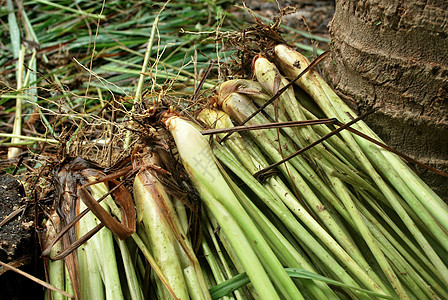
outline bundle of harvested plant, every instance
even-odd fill
[[[334,93],[316,72],[310,71],[296,81],[300,89],[295,90],[274,64],[261,57],[255,61],[254,73],[258,81],[234,80],[222,84],[218,96],[218,104],[238,124],[250,125],[251,129],[244,133],[220,134],[222,145],[214,144],[214,152],[221,162],[246,184],[293,234],[294,242],[301,244],[314,269],[323,274],[351,285],[358,286],[394,297],[422,299],[447,296],[447,267],[443,259],[446,255],[448,207],[395,155],[396,151],[385,146],[374,134]],[[286,76],[296,78],[309,64],[305,58],[284,45],[278,45],[275,50],[277,63]],[[214,111],[204,111],[200,117],[213,128],[232,126],[226,114]],[[255,180],[276,167],[281,171],[281,176],[269,177],[260,184]],[[326,116],[325,123],[330,125],[310,125],[317,119],[315,115]],[[257,125],[266,129],[269,122],[279,123],[276,129],[253,130]],[[303,126],[290,128],[297,121],[306,121]],[[276,99],[271,107],[265,105],[271,98]],[[257,106],[265,110],[261,115]],[[335,131],[334,125],[343,127]],[[317,252],[315,247],[324,247]],[[280,258],[283,253],[276,253]]]
[[[221,84],[217,98],[218,110],[204,109],[197,118],[211,129],[204,131],[169,110],[161,120],[174,139],[176,148],[166,157],[152,147],[134,149],[130,170],[134,171],[133,197],[116,179],[127,172],[107,176],[76,159],[58,173],[60,196],[57,215],[54,211],[47,223],[47,249],[44,253],[57,261],[49,261],[49,282],[59,289],[72,293],[77,299],[141,299],[146,298],[169,299],[342,299],[398,298],[403,299],[448,299],[448,221],[448,206],[415,175],[397,155],[397,151],[386,146],[334,93],[315,71],[302,72],[310,65],[305,58],[287,46],[279,45],[275,48],[275,64],[262,57],[254,61],[254,81],[237,79]],[[181,179],[188,192],[171,192],[168,182],[173,178],[166,160],[180,160],[190,180]],[[192,243],[189,236],[190,216],[194,214],[201,222],[202,241]],[[179,194],[187,195],[205,203],[204,211],[186,212],[190,208]],[[63,299],[60,293],[50,293],[53,299]],[[134,203],[138,220],[137,233],[135,227]],[[295,88],[288,78],[294,76]],[[205,134],[216,134],[208,140]]]

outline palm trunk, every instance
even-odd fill
[[[377,0],[373,1],[357,0],[337,0],[334,18],[330,24],[330,31],[332,39],[332,61],[327,61],[326,76],[338,92],[348,101],[361,112],[367,111],[374,106],[383,106],[378,112],[367,120],[370,126],[391,146],[421,161],[446,172],[448,171],[448,54],[448,1]],[[448,202],[448,179],[426,171],[418,170],[422,178],[443,198]]]

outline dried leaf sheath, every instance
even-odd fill
[[[207,286],[203,277],[202,271],[193,249],[182,228],[179,220],[170,198],[163,185],[150,170],[159,169],[160,162],[156,153],[147,150],[134,156],[134,165],[140,166],[141,170],[137,175],[134,181],[134,199],[137,207],[138,219],[144,228],[149,240],[152,252],[157,263],[166,277],[171,288],[179,299],[188,299],[189,295],[195,294],[200,299],[210,299]],[[201,288],[193,291],[189,290],[188,282],[197,282]],[[159,283],[158,287],[162,295],[168,296],[167,292],[163,286]],[[184,271],[189,270],[184,277]]]

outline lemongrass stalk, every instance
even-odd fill
[[[265,58],[261,57],[258,57],[255,62],[254,67],[254,72],[259,83],[272,95],[276,94],[278,90],[282,88],[288,84],[287,80],[281,76],[277,68]],[[280,95],[279,101],[288,105],[283,106],[291,118],[291,119],[296,121],[305,120],[305,116],[300,109],[295,98],[293,87],[291,86]],[[302,145],[308,144],[313,140],[308,128],[300,128],[297,130],[301,135],[301,141]]]
[[[444,229],[439,226],[444,224],[437,221],[446,213],[448,213],[448,210],[444,209],[441,205],[437,211],[441,212],[436,220],[433,216],[434,206],[429,209],[427,205],[423,205],[419,200],[412,192],[412,191],[406,183],[400,176],[399,170],[397,170],[395,165],[389,164],[384,155],[389,151],[383,151],[377,146],[372,144],[367,141],[356,136],[354,136],[355,140],[361,145],[370,159],[382,173],[388,179],[407,202],[412,209],[416,212],[420,220],[424,222],[431,232],[435,234],[436,238],[443,247],[448,251],[448,236],[445,229]]]
[[[355,170],[358,165],[357,161],[353,159],[353,156],[348,147],[346,143],[338,136],[334,135],[327,139],[323,143],[326,147],[346,164],[351,167]],[[324,136],[330,133],[331,129],[327,126],[323,125],[314,125],[313,128],[319,136]],[[313,113],[306,109],[302,109],[307,119],[312,120],[316,120],[318,119]]]
[[[231,214],[230,215],[217,199],[213,199],[212,196],[207,193],[207,190],[200,193],[207,205],[209,200],[213,206],[208,205],[209,208],[213,215],[218,221],[220,226],[224,232],[232,248],[240,259],[241,264],[245,270],[250,270],[253,274],[256,269],[257,273],[251,275],[251,281],[260,297],[260,299],[280,299],[271,282],[266,272],[263,268],[249,242],[244,238],[245,234],[239,226]],[[261,282],[265,284],[264,286],[260,286]]]
[[[277,267],[277,274],[279,270],[284,271],[282,267],[278,268],[277,266],[280,266],[272,252],[272,251],[253,225],[251,221],[248,222],[248,218],[242,207],[240,207],[236,199],[233,204],[238,206],[238,210],[233,210],[232,215],[241,215],[244,220],[243,224],[247,227],[251,227],[252,229],[249,235],[253,235],[254,240],[256,240],[255,250],[259,253],[261,260],[266,266],[267,270],[272,269],[272,265],[274,265],[274,273]],[[292,290],[289,286],[289,291],[290,292],[283,292],[293,294],[297,296],[300,295],[296,289],[294,285]],[[256,247],[258,243],[263,247]],[[273,278],[274,283],[276,280],[276,278]],[[280,284],[284,284],[284,282],[280,282]],[[286,284],[286,288],[288,288],[288,285]],[[218,172],[220,170],[216,169]],[[276,283],[279,285],[279,282]],[[231,191],[230,189],[227,191]],[[252,233],[255,232],[255,234]]]
[[[242,264],[232,247],[231,247],[228,239],[225,234],[221,229],[218,222],[209,209],[207,209],[203,215],[202,221],[205,228],[204,233],[210,237],[216,253],[227,278],[233,278],[235,272],[240,273],[245,272]],[[230,258],[230,262],[225,258]],[[224,248],[221,247],[222,244]]]
[[[394,196],[394,193],[377,172],[359,145],[366,145],[366,152],[372,158],[376,159],[377,166],[391,170],[392,174],[388,175],[389,180],[399,179],[400,175],[390,166],[388,161],[379,159],[381,154],[377,146],[367,145],[364,139],[354,136],[342,130],[341,134],[354,152],[357,158],[362,164],[367,173],[368,173],[406,225],[433,264],[439,271],[444,279],[445,284],[448,284],[448,270],[440,258],[403,208],[398,198]],[[314,99],[327,116],[340,118],[343,122],[349,119],[346,113],[352,113],[350,109],[335,95],[324,81],[320,77],[317,73],[311,71],[296,82],[301,87]],[[308,64],[307,60],[297,52],[283,45],[275,47],[276,57],[281,69],[289,76],[293,77],[298,75]],[[435,207],[440,207],[440,203],[432,197],[426,199],[425,207],[434,202]],[[446,240],[446,233],[438,237],[440,243],[440,239]],[[441,214],[448,214],[445,209],[440,208]],[[440,230],[440,226],[435,226],[429,230]],[[448,219],[447,216],[441,224],[446,223]],[[426,211],[419,211],[421,213],[425,215]],[[406,189],[403,186],[398,188]],[[375,151],[375,153],[370,153],[370,151]],[[299,62],[300,68],[297,66]]]
[[[262,85],[258,82],[252,80],[238,79],[230,80],[225,82],[220,85],[218,96],[220,99],[224,99],[232,93],[237,92],[245,95],[252,99],[257,105],[261,106],[271,99],[271,96],[267,95]],[[345,143],[336,136],[332,136],[329,140],[323,142],[328,148],[334,149],[328,141],[332,141],[337,147],[339,151],[349,158],[352,155],[347,151]],[[278,112],[279,120],[288,121],[289,117],[284,105],[278,105]],[[275,110],[272,104],[264,108],[264,109],[274,120]],[[301,108],[306,119],[318,119],[306,109],[301,106]],[[320,125],[316,125],[311,128],[317,128],[327,130],[322,136],[331,131],[326,126]],[[270,86],[268,90],[274,91],[274,87]],[[291,94],[289,98],[293,97]],[[285,84],[287,82],[283,80]],[[335,151],[333,152],[337,153],[339,152]]]
[[[401,255],[393,246],[379,231],[379,230],[369,223],[371,231],[375,236],[383,250],[384,254],[387,256],[390,261],[390,263],[393,268],[399,279],[403,284],[403,288],[405,289],[408,296],[412,298],[414,294],[417,299],[425,299],[427,295],[432,299],[431,295],[435,295],[434,292],[409,263],[408,264]]]
[[[432,255],[432,261],[441,262],[439,258],[436,256],[434,251],[427,247],[425,252],[426,252]],[[424,219],[425,220],[429,220],[425,217],[429,216],[422,210],[420,210],[421,214],[418,215]],[[394,172],[394,170],[389,168],[387,171],[383,171],[383,174],[390,174]],[[386,195],[388,192],[391,197],[392,196],[390,192],[384,183],[383,188],[383,193],[385,189],[386,191]],[[442,269],[442,272],[445,272],[444,267],[443,265],[438,265],[439,269]],[[423,236],[420,235],[422,234],[417,233],[420,237],[424,244]],[[404,186],[403,185],[398,188],[398,189],[402,191]],[[399,204],[397,202],[394,208],[395,208],[396,211]],[[432,228],[439,228],[434,223]],[[413,221],[411,219],[407,219],[409,223],[408,224]],[[377,185],[380,180],[377,176]],[[381,168],[382,167],[386,166],[383,164],[381,164]],[[419,203],[415,202],[414,201],[414,205]],[[408,197],[412,197],[412,195],[408,195]],[[421,207],[420,205],[420,209],[424,209]],[[403,210],[402,213],[406,213]],[[402,209],[400,208],[402,207],[398,208],[398,209]]]
[[[383,250],[391,261],[393,262],[398,270],[398,273],[405,274],[413,277],[415,282],[421,286],[423,292],[427,293],[431,293],[430,288],[431,287],[441,295],[445,294],[445,297],[448,296],[447,291],[443,289],[439,283],[434,279],[435,274],[430,274],[422,267],[420,263],[416,261],[412,255],[406,251],[400,243],[382,226],[366,208],[360,205],[359,208],[363,215],[368,221],[366,223],[369,227],[372,233],[381,244]],[[401,268],[397,268],[397,263],[401,264]]]
[[[253,146],[249,147],[241,146],[234,143],[234,142],[231,136],[226,143],[230,145],[234,152],[238,157],[241,156],[239,153],[245,153],[244,150],[249,149],[249,151],[253,151],[254,147]],[[347,177],[352,178],[352,177],[357,178],[349,181],[355,182],[359,185],[367,188],[371,186],[357,175],[352,172],[350,168],[343,168],[346,174],[347,173],[352,175]],[[320,166],[324,169],[329,169],[328,173],[340,176],[344,178],[347,176],[330,168],[322,161],[320,161]],[[239,158],[240,162],[242,163],[253,173],[257,172],[259,169],[254,170],[252,165],[248,166],[251,160],[244,159]],[[346,216],[346,211],[342,207],[340,203],[337,210],[344,216]],[[260,159],[262,157],[262,153],[252,153],[252,158]],[[286,131],[289,128],[284,128],[287,134],[293,139],[294,139],[295,134],[291,134],[291,131]],[[260,167],[261,169],[269,165],[265,162],[260,161],[257,165],[264,165],[264,167]],[[338,198],[334,198],[333,203],[339,203]],[[335,221],[340,223],[339,219],[335,219]],[[294,148],[293,146],[289,146],[289,148]],[[331,207],[327,207],[327,209],[331,209]],[[288,152],[284,154],[291,154]],[[297,161],[293,161],[293,166],[295,162]],[[309,177],[315,177],[314,175]],[[326,186],[321,184],[320,186]],[[233,136],[236,137],[235,133]],[[239,148],[237,151],[237,146]],[[281,111],[278,112],[281,114]],[[328,191],[326,194],[328,195]],[[261,97],[258,98],[261,99]]]
[[[205,268],[204,273],[204,277],[206,281],[208,287],[211,288],[216,285],[216,282],[215,282],[212,274],[211,274],[209,269],[207,268]]]
[[[176,211],[180,224],[182,228],[183,234],[186,235],[187,233],[188,228],[189,224],[188,218],[185,206],[183,202],[179,199],[176,197],[174,197],[174,207]]]
[[[379,205],[383,205],[393,211],[393,208],[384,195],[381,191],[376,188],[361,190],[363,189],[359,189],[359,186],[353,185],[356,190],[363,195],[368,195],[366,199],[371,199],[366,201],[373,206],[374,204]],[[392,191],[395,197],[399,202],[402,206],[404,210],[415,223],[417,227],[421,230],[425,230],[425,233],[429,239],[429,237],[434,237],[434,234],[430,231],[428,229],[421,220],[418,216],[412,209],[401,197],[396,191]],[[384,216],[384,213],[379,215]],[[366,193],[367,190],[370,193]]]
[[[278,154],[270,158],[274,161],[282,160],[282,151],[285,156],[294,152],[295,146],[289,140],[281,135],[274,133],[273,130],[264,130],[262,131],[258,132],[251,131],[252,136],[257,136],[257,139],[263,139],[265,143],[270,143],[267,145],[261,147],[271,147],[274,153],[278,152]],[[240,121],[244,119],[255,111],[254,105],[245,96],[238,93],[233,93],[223,100],[221,100],[222,104],[224,110],[228,110],[228,112],[232,117],[238,121]],[[326,185],[309,165],[302,157],[298,156],[290,160],[291,164],[320,192],[328,199],[331,199],[335,202],[339,202],[338,201]],[[257,115],[247,124],[259,124],[268,123],[268,120],[263,116]],[[277,141],[278,137],[281,141],[281,152]],[[339,228],[345,231],[345,235],[349,240],[349,236],[347,232],[344,228]],[[284,176],[288,176],[292,175],[286,172]],[[317,207],[317,205],[309,205],[312,207]],[[318,160],[322,163],[321,159]],[[343,245],[345,243],[341,241]]]
[[[139,222],[137,222],[136,225],[136,231],[138,235],[142,241],[149,251],[152,251],[151,244],[149,240],[149,235],[147,234],[143,224]],[[139,221],[138,219],[137,217],[137,221]]]
[[[147,170],[137,174],[134,184],[133,192],[136,205],[137,217],[144,227],[151,246],[151,250],[157,263],[166,277],[170,286],[173,290],[176,296],[180,299],[188,299],[189,295],[183,274],[180,260],[178,256],[176,245],[173,243],[176,241],[156,201],[163,197],[168,197],[161,183],[154,181],[151,182],[152,177]],[[160,287],[163,299],[169,298],[168,292],[165,287]]]
[[[401,179],[398,170],[394,169],[394,166],[382,163],[382,159],[384,159],[378,148],[372,151],[366,152],[368,156],[375,164],[382,174],[393,183],[394,186],[407,202],[409,205],[416,213],[420,219],[435,236],[439,243],[443,246],[445,250],[448,250],[448,235],[446,229],[441,227],[442,224],[435,219],[429,209],[419,201],[408,187],[403,179]],[[373,145],[365,145],[365,147],[371,147]],[[363,141],[357,141],[361,143]]]
[[[302,208],[301,208],[298,201],[294,199],[290,201],[285,201],[290,208],[293,212],[306,211]],[[319,224],[315,223],[313,218],[309,217],[305,223],[311,230],[315,231],[320,228]],[[369,268],[367,263],[359,252],[355,257],[357,262],[359,262],[364,269],[368,270]],[[383,289],[387,290],[387,289],[379,278],[373,273],[369,274],[381,285]],[[279,197],[283,199],[288,198],[292,194],[289,192],[279,192]],[[243,178],[243,176],[237,172],[241,173],[241,169],[234,169],[233,171]],[[334,253],[341,253],[338,255],[343,255],[341,249],[332,249],[337,252]],[[306,216],[302,215],[298,215],[303,221]],[[323,238],[324,240],[331,241],[332,239],[328,239],[328,236]],[[236,137],[239,135],[237,133],[233,133],[234,137]],[[266,200],[266,196],[259,196]],[[220,119],[224,119],[224,117],[220,115]],[[322,233],[318,234],[322,239]],[[279,191],[278,187],[273,190]],[[261,157],[261,155],[256,155],[256,157]],[[230,138],[227,142],[231,142]],[[330,244],[334,243],[334,241],[329,243]],[[256,193],[257,191],[255,188],[254,190]],[[237,147],[236,152],[239,150]],[[215,149],[219,149],[216,146]],[[285,189],[282,190],[285,191]]]
[[[257,167],[253,163],[251,155],[247,151],[247,147],[245,142],[239,133],[234,133],[229,136],[224,145],[228,145],[232,149],[234,154],[238,159],[250,172],[254,173],[258,171]],[[220,110],[212,109],[203,109],[198,116],[198,120],[199,120],[206,124],[211,128],[219,129],[222,128],[230,128],[234,126],[229,115],[224,112]],[[225,137],[226,133],[222,133],[217,136],[221,138]]]
[[[144,229],[137,226],[137,233],[132,234],[131,236],[134,241],[136,245],[140,250],[147,261],[165,287],[169,288],[171,292],[172,290],[170,286],[167,279],[151,254],[146,245],[150,244],[147,239],[147,235],[145,234],[139,235],[142,233],[138,230],[142,230],[144,234]],[[107,203],[113,214],[120,222],[122,217],[120,209],[114,201],[107,201],[107,197],[106,199]],[[169,294],[173,297],[175,295],[172,293]],[[141,273],[144,274],[144,272]]]
[[[157,264],[155,260],[152,256],[150,252],[141,238],[138,234],[135,233],[131,236],[136,243],[138,247],[154,271],[157,275],[160,280],[162,281],[165,286],[169,286],[167,278],[166,278],[161,269]]]
[[[222,248],[216,238],[216,235],[212,227],[211,222],[206,216],[203,217],[204,227],[204,234],[208,233],[208,235],[212,242],[217,256],[221,265],[223,269],[224,273],[220,273],[222,276],[217,275],[217,277],[222,278],[230,279],[234,277],[234,272],[232,272],[231,268],[236,269],[236,271],[245,272],[240,262],[236,256],[233,251],[226,252],[229,258],[230,256],[230,261],[225,258]],[[234,291],[234,293],[236,300],[248,299],[243,292],[239,290]],[[219,263],[215,257],[212,252],[212,259],[215,263]],[[221,238],[221,243],[226,244],[227,240],[226,238]],[[205,237],[203,242],[208,246]],[[217,279],[215,284],[220,283]],[[225,235],[221,234],[220,236],[222,237]],[[230,265],[233,261],[233,266]],[[209,258],[206,257],[208,262]],[[231,248],[228,249],[233,250]],[[212,265],[209,266],[212,267]],[[219,271],[220,270],[214,270]]]
[[[221,268],[220,268],[215,256],[212,251],[208,244],[206,239],[203,239],[201,244],[205,259],[206,259],[215,280],[216,285],[225,281],[224,275],[222,272]],[[235,299],[232,297],[224,296],[222,300],[226,300]]]
[[[184,275],[188,290],[189,291],[190,299],[195,300],[200,300],[204,299],[203,295],[203,289],[201,289],[201,285],[199,282],[194,269],[192,266],[189,266],[183,270]]]
[[[100,268],[105,288],[106,297],[109,299],[119,299],[123,297],[119,275],[116,255],[114,247],[112,232],[106,228],[102,228],[91,240],[96,248],[96,253],[98,261],[98,267]],[[104,183],[99,183],[90,186],[92,193],[92,197],[97,200],[104,196],[109,191],[107,187]],[[110,195],[101,203],[106,211],[111,211],[107,203],[113,201]],[[100,221],[96,221],[97,225]]]
[[[136,258],[134,258],[135,263],[136,267],[136,270],[138,273],[140,281],[143,282],[142,278],[144,278],[146,268],[144,262],[144,261],[140,256],[136,256]],[[138,249],[138,246],[137,247]]]
[[[135,181],[139,181],[145,184],[146,192],[146,196],[151,198],[138,199],[139,202],[147,200],[148,203],[145,202],[141,210],[144,219],[148,209],[152,209],[154,217],[159,219],[158,224],[163,232],[172,243],[182,269],[192,266],[195,271],[195,279],[190,279],[195,282],[199,282],[202,287],[203,292],[196,295],[206,299],[210,298],[207,287],[205,283],[199,263],[189,241],[186,238],[181,225],[170,198],[166,192],[164,187],[156,177],[151,175],[148,171],[144,170],[137,174]],[[150,165],[158,165],[159,161],[155,153],[149,153],[141,159],[143,164]],[[154,243],[155,234],[148,232],[149,235]],[[150,224],[150,227],[155,226]],[[145,221],[151,221],[150,219]]]
[[[307,231],[301,224],[296,221],[289,211],[282,209],[282,206],[278,204],[278,201],[269,201],[269,196],[263,191],[263,187],[257,186],[258,182],[240,166],[231,163],[222,155],[216,152],[219,159],[221,160],[256,193],[264,200],[264,201],[282,221],[297,238],[315,252],[316,256],[324,263],[326,267],[342,281],[347,282],[347,284],[356,284],[350,276],[346,272],[333,258]],[[338,244],[312,217],[307,214],[305,209],[300,205],[298,200],[293,197],[291,192],[280,181],[272,180],[270,184],[277,195],[306,225],[333,253],[337,257],[344,262],[344,265],[367,287],[381,292],[381,289],[374,283],[370,277],[373,277],[370,271],[368,276],[356,263]],[[310,271],[315,271],[310,265],[291,249],[290,250],[301,267]],[[218,149],[217,144],[214,149]]]
[[[391,284],[394,288],[400,299],[408,299],[408,295],[401,284],[396,275],[374,237],[366,224],[362,218],[361,214],[357,208],[347,189],[339,179],[335,177],[330,176],[330,180],[337,190],[339,196],[354,222],[356,227],[363,238],[367,244],[370,250]]]
[[[137,277],[136,272],[134,265],[133,260],[129,252],[128,246],[127,246],[125,241],[121,240],[115,236],[115,240],[119,247],[125,271],[128,288],[130,295],[132,300],[143,300],[143,293],[140,282]]]
[[[405,199],[411,208],[415,211],[418,216],[425,224],[430,231],[435,234],[436,239],[447,251],[448,247],[448,240],[446,232],[446,227],[444,231],[439,225],[444,223],[438,223],[439,219],[443,219],[442,215],[448,213],[442,206],[431,206],[429,210],[427,203],[435,203],[431,201],[432,197],[427,198],[427,200],[423,201],[424,205],[411,193],[407,182],[400,177],[400,173],[395,169],[396,165],[389,164],[388,159],[384,159],[384,153],[390,158],[392,157],[388,151],[382,151],[378,146],[367,143],[367,141],[356,136],[354,136],[355,140],[362,146],[368,156],[387,179],[392,182],[394,186]],[[439,256],[429,244],[425,238],[415,226],[412,220],[405,218],[408,223],[408,227],[411,229],[415,228],[415,231],[411,231],[434,265],[439,271],[444,280],[445,284],[448,284],[448,269],[443,263]],[[434,207],[438,207],[437,211],[439,216],[436,221],[428,211],[434,211]]]
[[[340,212],[351,226],[360,233],[361,237],[364,239],[379,265],[391,284],[398,287],[398,289],[401,293],[405,293],[405,291],[402,287],[389,263],[377,242],[368,228],[370,224],[366,224],[362,218],[360,213],[353,200],[355,198],[348,191],[346,187],[339,178],[329,175],[329,179],[334,188],[335,192],[342,201],[348,212],[340,211]],[[363,259],[359,263],[366,269],[370,268],[366,260]],[[374,272],[371,275],[375,277],[376,282],[381,282]],[[382,287],[388,289],[383,284]]]
[[[435,268],[420,249],[408,238],[406,233],[403,232],[379,206],[369,195],[362,191],[360,191],[363,197],[369,204],[383,219],[386,223],[396,234],[404,243],[415,256],[417,258],[422,262],[410,262],[412,266],[420,267],[423,263],[425,268],[432,272],[431,276],[435,276],[439,278],[439,280],[443,281],[439,274]],[[377,222],[378,223],[377,227],[386,237],[391,236],[387,239],[392,241],[393,237],[379,222],[379,221],[372,216],[371,215],[370,211],[363,206],[360,206],[363,211],[363,214],[370,217],[372,223]],[[400,242],[398,242],[396,247],[402,254],[406,251]],[[409,260],[412,258],[406,258]]]
[[[448,226],[448,205],[441,200],[434,192],[430,190],[416,174],[405,165],[403,161],[394,154],[387,151],[380,152],[388,159],[380,161],[386,165],[390,163],[397,169],[398,173],[403,179],[405,183],[428,209],[447,230]],[[340,117],[341,121],[348,122],[354,114],[352,110],[341,100],[321,77],[316,72],[312,71],[298,79],[297,84],[310,94],[316,102],[328,116]],[[284,45],[278,45],[275,50],[276,56],[281,69],[289,76],[293,77],[298,75],[309,63],[306,58],[296,51]],[[381,141],[376,135],[364,122],[361,121],[353,126],[358,128],[362,131],[374,138]],[[358,141],[362,141],[361,145],[369,145],[366,141],[355,136]],[[372,151],[378,147],[367,147]]]
[[[80,279],[81,295],[82,299],[106,299],[103,282],[100,270],[98,266],[98,261],[96,251],[93,240],[98,238],[97,234],[77,249],[77,256],[79,269]],[[84,235],[91,229],[96,226],[93,213],[89,212],[77,223],[77,234],[79,237]],[[80,212],[86,208],[85,204],[80,201],[79,208]]]
[[[74,295],[73,285],[72,284],[69,272],[68,271],[67,266],[64,267],[65,281],[65,291],[70,294],[73,295]]]
[[[232,278],[236,275],[233,273],[244,273],[245,271],[243,266],[240,260],[231,245],[228,238],[225,234],[221,229],[215,217],[213,216],[211,211],[207,208],[203,218],[208,234],[212,240],[213,244],[215,248],[219,259],[228,279]],[[259,296],[252,283],[251,283],[246,286],[251,297],[252,298],[259,299]],[[233,293],[238,299],[242,297],[246,299],[246,294],[242,291],[238,290]],[[218,242],[217,236],[220,238]],[[222,245],[223,247],[219,246]]]
[[[288,81],[280,75],[278,70],[275,65],[270,62],[265,58],[259,57],[255,63],[254,71],[262,86],[273,95],[276,93],[276,89],[282,88],[288,84]],[[357,175],[330,153],[320,144],[307,151],[312,153],[307,157],[313,159],[322,166],[328,169],[338,169],[343,173],[349,173],[353,175],[355,179],[362,181]],[[292,120],[306,120],[300,104],[296,101],[292,86],[279,96],[280,101],[279,105],[286,111]],[[296,131],[303,134],[303,138],[296,135],[289,135],[300,147],[304,147],[303,140],[310,142],[310,139],[316,140],[317,136],[311,128],[305,128]],[[343,208],[338,201],[326,186],[321,184],[319,188],[327,200],[328,199],[342,214]],[[335,194],[340,198],[345,196],[339,188],[334,188]],[[289,133],[292,130],[285,128],[285,132]],[[334,182],[338,182],[340,179],[333,179]],[[294,165],[295,158],[291,160]]]
[[[268,269],[272,279],[283,295],[287,298],[292,296],[297,297],[300,293],[281,265],[264,239],[247,214],[241,206],[216,165],[215,159],[209,145],[196,128],[184,120],[175,116],[167,119],[165,123],[173,136],[183,163],[193,183],[210,209],[218,220],[236,253],[241,257],[241,261],[250,278],[262,298],[275,299],[279,297],[266,273]],[[265,265],[266,272],[254,253],[248,252],[252,247],[256,249]],[[253,246],[246,240],[246,250],[242,249],[244,234],[251,239]],[[230,227],[239,232],[241,237],[235,236],[235,232],[229,231]],[[235,219],[240,223],[244,230],[240,228]],[[251,267],[247,264],[252,261]]]
[[[201,245],[204,255],[205,258],[209,266],[217,285],[218,284],[223,282],[226,280],[213,253],[206,239],[204,237]]]
[[[323,145],[332,153],[341,160],[341,161],[352,169],[356,164],[351,157],[350,153],[347,149],[347,145],[335,135],[323,141]],[[323,125],[313,125],[311,129],[315,130],[319,137],[332,132],[327,126]],[[278,122],[289,120],[289,118],[284,108],[283,102],[278,107]],[[270,95],[265,98],[259,97],[255,97],[252,95],[247,95],[259,108],[266,103],[266,101],[270,99]],[[275,108],[271,105],[269,105],[263,109],[270,118],[270,120],[275,121],[274,117],[275,115]],[[286,128],[281,128],[282,131],[289,136],[301,147],[303,146],[295,140],[296,133],[294,130],[290,130]],[[308,120],[318,120],[318,118],[308,111],[306,109],[302,108],[307,119]]]
[[[256,220],[259,227],[263,228],[264,234],[267,237],[273,248],[277,249],[276,253],[279,257],[282,256],[284,265],[295,266],[306,269],[312,272],[315,272],[314,268],[306,261],[298,251],[294,248],[268,219],[256,207],[244,194],[241,200],[247,211],[251,212],[251,217]],[[284,209],[285,207],[280,204],[281,201],[275,198],[272,193],[252,177],[249,172],[245,171],[242,165],[239,164],[231,152],[218,144],[214,144],[213,148],[214,152],[218,159],[247,184],[253,192],[258,195],[261,200],[277,214],[282,218],[290,218],[290,223],[295,221],[294,216],[288,211]],[[322,298],[322,291],[316,290],[314,285],[306,283],[305,286],[314,292],[317,299]],[[320,288],[327,293],[328,298],[334,297],[333,293],[329,291],[327,286],[320,285]],[[235,133],[235,138],[239,135]],[[228,139],[226,143],[231,142]]]
[[[372,187],[371,183],[362,178],[351,166],[350,162],[346,161],[340,153],[329,144],[325,144],[325,140],[324,143],[327,148],[332,149],[334,154],[327,152],[324,148],[320,148],[319,153],[322,153],[324,158],[317,161],[322,168],[326,169],[326,173],[337,177],[356,186],[360,186],[372,192],[377,191]],[[295,143],[300,147],[303,147],[297,139],[297,134],[289,128],[281,128],[291,139]],[[279,121],[285,121],[287,116],[283,116],[284,107],[283,107],[282,102],[279,106]],[[327,127],[323,126],[322,127],[326,128],[325,135],[331,131]],[[335,157],[338,157],[344,159],[346,163],[344,163]],[[268,106],[270,109],[270,114],[273,115],[272,107]],[[315,120],[317,119],[312,114],[310,119]],[[255,101],[259,104],[265,104],[261,101]],[[342,147],[347,153],[346,145]],[[341,214],[344,212],[340,209],[337,209]],[[312,128],[316,128],[322,125],[317,125]],[[336,144],[341,144],[344,142],[340,141]],[[326,195],[329,195],[327,190]],[[249,95],[250,98],[254,98]],[[288,152],[287,154],[292,154]]]
[[[260,227],[264,227],[264,234],[269,237],[269,241],[276,250],[277,255],[282,258],[283,265],[290,267],[295,266],[314,272],[317,272],[300,253],[288,241],[263,213],[259,212],[259,217],[261,220],[259,221]],[[301,280],[302,285],[307,291],[317,299],[337,299],[338,297],[334,293],[325,283],[319,282],[315,282],[308,280]],[[245,203],[251,206],[252,210],[257,210],[255,205],[246,196]],[[262,199],[266,201],[266,197]]]
[[[80,274],[81,295],[82,299],[106,299],[103,283],[100,270],[97,263],[97,260],[94,253],[95,249],[92,248],[91,245],[83,245],[78,248],[77,256]]]
[[[49,283],[55,287],[61,290],[65,290],[65,279],[64,260],[58,260],[54,261],[52,260],[48,260],[48,273]],[[45,241],[47,245],[52,242],[57,233],[61,228],[60,219],[56,211],[53,211],[50,216],[45,225],[46,230],[46,234]],[[62,242],[58,241],[53,247],[50,252],[50,258],[51,258],[62,252]],[[47,293],[51,293],[51,299],[56,300],[62,300],[66,299],[63,295],[57,292],[53,291],[47,290]],[[48,294],[45,295],[48,297]]]
[[[260,57],[255,61],[254,72],[262,86],[272,95],[276,93],[278,89],[282,88],[288,84],[288,81],[280,75],[278,70],[275,65],[270,62],[265,58]],[[288,114],[291,120],[307,120],[301,106],[296,100],[292,87],[290,87],[279,96],[280,101],[278,105],[284,112]],[[320,164],[324,164],[329,168],[337,168],[344,172],[351,172],[349,167],[341,163],[339,159],[335,158],[333,154],[330,153],[320,144],[307,151],[312,153],[308,157],[309,159],[314,160]],[[318,136],[313,132],[311,125],[300,129],[294,128],[284,128],[285,131],[299,147],[303,147],[312,140],[317,140]],[[325,190],[325,196],[328,198],[332,196]],[[297,132],[299,134],[292,134],[293,131]]]

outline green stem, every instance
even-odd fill
[[[85,12],[81,10],[74,9],[70,7],[65,6],[52,2],[45,0],[35,0],[35,2],[37,2],[65,10],[73,13],[79,15],[95,19],[99,19],[104,20],[106,19],[106,16],[104,15],[93,14]]]
[[[25,47],[22,45],[19,52],[19,56],[16,66],[17,73],[16,71],[17,90],[19,91],[19,94],[22,94],[23,83],[24,63],[25,51]],[[21,135],[22,127],[22,104],[23,100],[20,96],[16,100],[15,113],[14,117],[13,136],[17,136]],[[12,147],[14,148],[9,148],[8,153],[8,158],[13,158],[17,157],[20,152],[20,148],[16,148]],[[16,138],[12,138],[12,143],[19,143],[20,139]]]

